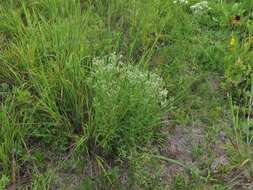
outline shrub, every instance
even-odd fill
[[[119,154],[128,153],[132,150],[143,146],[151,142],[160,123],[160,119],[164,113],[164,109],[167,103],[167,90],[163,88],[164,86],[163,80],[157,74],[143,70],[138,66],[129,64],[125,64],[120,61],[116,55],[112,55],[102,59],[97,59],[93,61],[93,71],[89,83],[94,94],[93,99],[93,106],[92,106],[94,114],[93,121],[96,139],[96,143],[105,151],[110,154],[113,153]]]

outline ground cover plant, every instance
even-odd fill
[[[108,190],[113,189],[154,190],[203,189],[214,190],[241,189],[249,190],[253,188],[253,125],[252,112],[253,14],[253,0],[155,0],[151,1],[117,0],[100,1],[70,0],[1,0],[0,5],[0,190],[27,189],[44,190],[59,189]]]

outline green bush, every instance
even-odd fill
[[[94,114],[93,122],[95,130],[96,143],[97,143],[109,154],[113,153],[120,154],[127,153],[132,150],[145,145],[151,142],[159,125],[160,120],[164,113],[164,109],[167,103],[167,90],[163,88],[164,86],[163,80],[156,74],[140,69],[140,67],[129,64],[125,64],[119,60],[116,55],[112,55],[103,59],[97,59],[93,61],[93,70],[89,82],[94,93],[92,106]]]

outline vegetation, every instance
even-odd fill
[[[193,0],[156,0],[152,1],[116,0],[99,1],[71,0],[1,0],[0,5],[0,189],[42,190],[57,189],[81,189],[149,190],[208,189],[212,190],[253,189],[253,114],[252,110],[253,100],[253,0],[211,0],[207,1]]]

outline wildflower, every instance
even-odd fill
[[[174,0],[173,3],[176,4],[182,4],[187,5],[189,3],[188,0]]]
[[[93,64],[94,68],[94,72],[92,72],[92,77],[86,81],[91,84],[94,88],[99,88],[100,93],[105,94],[109,97],[117,96],[121,91],[122,86],[119,81],[125,81],[129,86],[138,87],[140,93],[144,93],[149,97],[157,100],[162,106],[166,105],[168,96],[168,90],[164,88],[165,84],[162,78],[157,74],[153,72],[144,70],[136,66],[128,64],[124,64],[119,60],[119,56],[115,54],[111,54],[106,61],[106,59],[102,59],[100,58],[94,59]]]
[[[241,16],[240,15],[236,15],[235,17],[234,15],[234,18],[230,20],[230,24],[233,25],[240,25],[241,23]]]
[[[234,38],[233,36],[230,40],[230,46],[235,46],[236,42],[235,36]]]
[[[203,1],[198,3],[197,3],[191,6],[190,7],[191,10],[196,14],[202,13],[202,12],[207,10],[210,9],[208,5],[208,2],[207,1]]]

